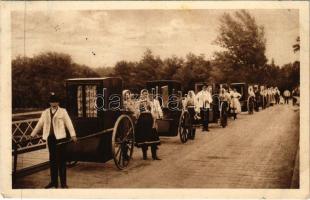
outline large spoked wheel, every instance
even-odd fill
[[[188,139],[188,135],[191,133],[192,129],[192,125],[189,112],[187,111],[183,111],[181,115],[179,121],[178,131],[180,138],[180,139],[182,143],[186,143]]]
[[[112,138],[112,154],[117,168],[121,169],[121,170],[126,168],[132,158],[133,151],[134,147],[135,138],[134,137],[134,127],[133,123],[131,119],[128,115],[121,115],[117,120],[114,126]]]
[[[249,114],[253,114],[254,106],[255,106],[254,103],[254,97],[250,96],[247,101],[247,106],[248,112]]]

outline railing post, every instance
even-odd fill
[[[16,144],[12,141],[13,149],[13,154],[14,160],[13,165],[12,180],[13,184],[15,184],[16,179],[17,163],[18,155],[17,151],[18,149]]]

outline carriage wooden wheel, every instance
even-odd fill
[[[249,114],[253,114],[254,106],[255,106],[254,103],[254,98],[255,97],[251,96],[249,97],[248,98],[247,103],[247,107]]]
[[[132,121],[128,115],[121,115],[117,120],[114,126],[112,138],[112,154],[116,165],[119,169],[123,169],[127,167],[132,157],[134,146],[135,139],[134,136],[134,126]]]
[[[188,134],[189,136],[190,131],[192,131],[192,128],[190,116],[188,111],[183,111],[180,117],[178,129],[179,134],[181,142],[184,143],[186,143],[188,139]]]

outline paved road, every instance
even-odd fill
[[[120,171],[115,167],[113,161],[102,164],[86,163],[78,163],[75,167],[68,169],[68,185],[77,188],[282,188],[299,187],[298,170],[299,116],[299,109],[290,105],[278,105],[259,112],[253,115],[241,114],[236,121],[230,120],[227,128],[223,129],[214,124],[211,127],[211,132],[205,134],[198,130],[196,139],[185,144],[181,144],[178,137],[172,138],[162,138],[162,144],[159,150],[159,156],[164,160],[154,161],[150,159],[146,161],[142,161],[140,149],[135,150],[133,159],[126,170]],[[17,182],[16,188],[41,188],[48,183],[49,170],[45,170],[38,173],[21,178]]]

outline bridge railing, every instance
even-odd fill
[[[42,139],[41,134],[39,134],[33,138],[29,139],[31,133],[35,127],[39,119],[39,117],[42,111],[36,112],[29,112],[25,113],[13,114],[12,123],[12,144],[13,166],[13,171],[12,169],[13,177],[13,182],[15,181],[16,175],[26,173],[32,169],[39,167],[37,166],[42,166],[47,164],[47,162],[43,162],[32,166],[20,169],[17,169],[18,161],[18,155],[43,149],[46,147],[46,142]]]

